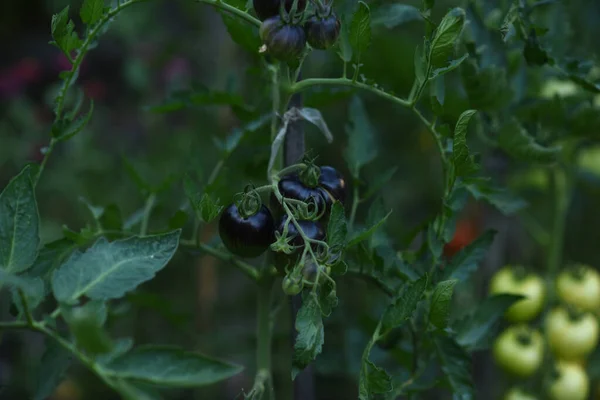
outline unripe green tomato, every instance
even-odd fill
[[[504,399],[505,400],[539,400],[534,396],[525,392],[519,388],[513,387],[505,394]]]
[[[532,274],[527,274],[524,278],[519,279],[512,268],[508,266],[501,269],[494,274],[490,283],[490,294],[516,294],[525,296],[526,298],[515,303],[506,311],[505,318],[513,323],[526,322],[536,317],[542,309],[544,304],[546,292],[544,282],[538,275]]]
[[[564,271],[559,274],[556,281],[556,288],[558,296],[566,303],[577,307],[586,311],[596,312],[600,310],[600,274],[594,269],[588,266],[583,266],[579,274],[569,271]]]
[[[600,177],[600,146],[593,146],[582,150],[578,153],[577,162],[577,166],[582,170]]]
[[[535,373],[539,368],[543,360],[543,338],[540,332],[532,329],[524,325],[515,325],[508,328],[498,336],[493,346],[493,354],[496,364],[509,374],[523,378],[528,377]]]
[[[598,322],[595,316],[590,313],[586,313],[573,320],[569,314],[568,310],[563,307],[557,307],[550,311],[546,318],[546,333],[550,347],[554,354],[562,359],[574,361],[585,357],[594,350],[598,342],[599,328]]]
[[[568,80],[552,79],[548,79],[545,83],[541,90],[541,96],[545,98],[551,99],[556,96],[561,97],[565,97],[572,96],[578,93],[579,89],[576,84]]]
[[[583,400],[587,399],[589,391],[589,379],[584,368],[577,364],[564,361],[560,361],[557,365],[557,371],[559,375],[550,385],[548,389],[550,400]]]
[[[299,294],[303,289],[303,282],[302,277],[292,277],[288,275],[283,279],[282,284],[282,288],[283,292],[287,295],[293,296]]]

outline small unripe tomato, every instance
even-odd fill
[[[518,388],[514,387],[513,387],[505,394],[504,399],[505,400],[539,400],[534,396]]]
[[[590,313],[585,313],[573,318],[565,307],[557,307],[550,311],[546,318],[546,333],[551,350],[559,357],[566,360],[578,360],[585,357],[594,350],[598,342],[599,328],[598,322],[595,316]]]
[[[585,370],[579,364],[563,361],[559,361],[557,365],[557,370],[558,376],[550,385],[548,389],[548,393],[551,400],[583,400],[587,399],[589,390],[589,379]]]
[[[291,296],[299,294],[303,290],[304,284],[301,276],[294,277],[287,275],[282,281],[282,289],[285,294]]]
[[[292,62],[300,58],[306,46],[306,34],[301,26],[283,21],[280,16],[275,16],[265,20],[261,25],[259,31],[260,37],[266,47],[267,52],[276,59],[287,62]]]
[[[509,374],[521,377],[528,377],[535,373],[539,368],[543,360],[543,338],[540,332],[531,329],[524,325],[516,325],[508,328],[498,336],[493,346],[493,354],[496,364]]]
[[[540,276],[530,273],[520,278],[513,268],[506,266],[495,273],[490,283],[490,294],[500,294],[504,293],[522,295],[526,298],[515,303],[506,311],[505,315],[506,319],[512,322],[526,322],[536,317],[543,308],[546,293],[544,282]]]
[[[581,266],[579,270],[567,271],[561,272],[557,278],[556,283],[556,288],[558,295],[564,302],[577,307],[583,310],[594,312],[600,310],[600,274],[594,269],[588,266]]]
[[[325,17],[313,16],[306,22],[305,29],[308,42],[313,48],[323,50],[330,48],[337,40],[339,36],[341,25],[339,18],[332,12],[329,16]]]

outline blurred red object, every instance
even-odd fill
[[[463,248],[471,243],[479,236],[480,230],[478,221],[474,218],[462,218],[457,223],[455,234],[451,241],[444,246],[444,256],[450,258],[452,257]]]

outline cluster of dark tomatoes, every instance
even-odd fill
[[[291,62],[301,57],[307,42],[312,48],[324,50],[332,46],[337,40],[340,32],[341,24],[339,19],[333,11],[330,4],[324,4],[317,0],[310,0],[314,6],[314,12],[304,14],[307,6],[307,0],[292,0],[253,0],[254,11],[262,22],[260,29],[260,36],[269,54],[278,60]]]
[[[264,253],[277,238],[285,235],[287,243],[293,248],[292,255],[298,255],[304,247],[305,242],[303,236],[316,241],[324,241],[326,236],[323,221],[327,219],[332,205],[336,201],[344,202],[346,195],[346,186],[344,178],[335,168],[329,166],[315,167],[314,184],[310,185],[310,179],[305,179],[303,175],[295,173],[283,176],[276,185],[284,203],[310,205],[312,217],[295,216],[295,220],[298,226],[292,222],[288,214],[283,208],[281,202],[272,193],[271,201],[273,212],[266,206],[262,202],[259,194],[251,190],[241,195],[239,199],[225,208],[220,217],[219,224],[219,234],[225,246],[231,253],[244,258],[255,258]],[[302,230],[302,234],[298,231],[298,227]]]

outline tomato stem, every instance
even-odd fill
[[[273,283],[273,279],[265,268],[259,279],[257,295],[257,345],[256,362],[257,372],[255,385],[260,384],[265,385],[267,390],[267,399],[274,399],[274,391],[271,374],[271,325],[270,316],[271,298]]]

